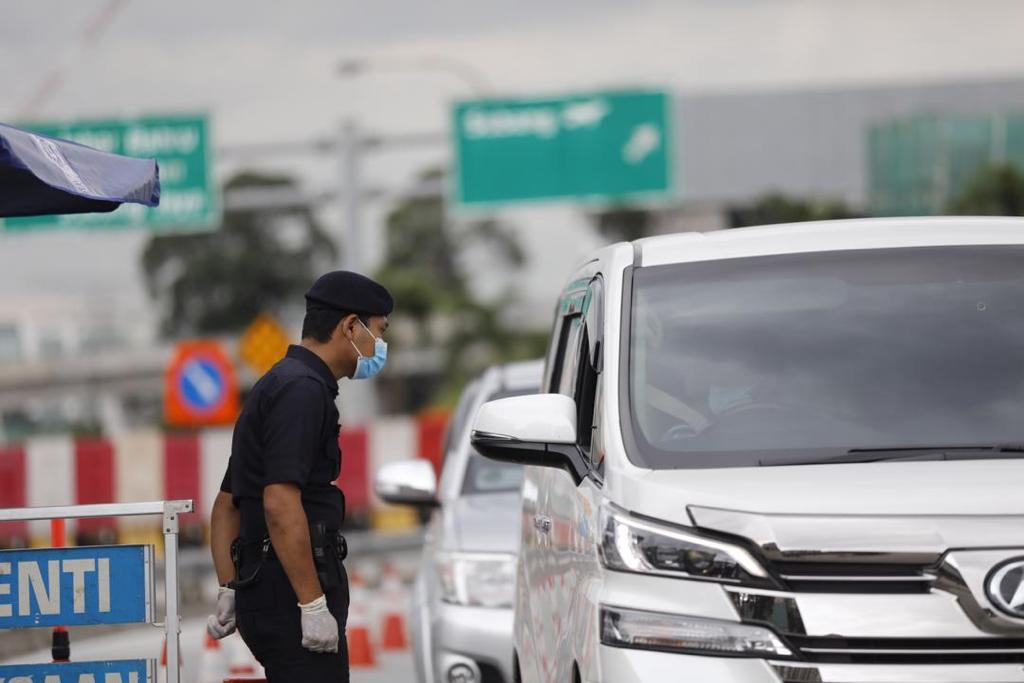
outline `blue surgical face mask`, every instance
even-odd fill
[[[350,341],[356,350],[359,357],[357,363],[352,379],[368,379],[373,377],[379,373],[383,368],[386,362],[387,356],[387,343],[380,337],[375,337],[374,355],[370,357],[363,356],[354,342]],[[368,327],[360,320],[360,324],[373,336]]]

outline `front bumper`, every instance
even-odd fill
[[[507,609],[461,606],[441,603],[438,608],[436,618],[433,623],[433,633],[435,677],[436,683],[447,683],[449,669],[459,664],[467,666],[476,674],[476,680],[488,683],[495,673],[500,674],[504,683],[512,683],[513,633],[513,610]]]
[[[772,662],[756,659],[686,655],[603,646],[599,649],[601,680],[584,683],[649,683],[653,681],[711,681],[719,683],[963,683],[967,681],[990,683],[1024,683],[1024,668],[1017,664],[995,665],[862,665],[808,664],[788,662]]]

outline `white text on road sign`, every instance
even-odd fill
[[[15,604],[3,604],[15,596],[18,615],[25,616],[31,613],[31,597],[35,598],[40,615],[60,615],[61,578],[69,574],[73,591],[73,613],[82,614],[86,612],[86,574],[92,572],[97,574],[96,602],[98,613],[110,612],[110,575],[109,558],[81,558],[77,559],[51,560],[45,562],[46,577],[44,578],[42,562],[25,561],[17,563],[17,594],[12,596],[11,583],[0,583],[0,618],[13,616]],[[13,565],[9,562],[0,562],[0,576],[11,575]]]

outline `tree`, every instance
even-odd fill
[[[213,232],[153,235],[142,253],[142,267],[150,296],[161,306],[161,330],[167,336],[232,333],[242,330],[262,311],[276,312],[302,301],[302,296],[316,277],[336,262],[336,250],[333,243],[320,227],[308,207],[290,208],[225,211],[220,229]],[[235,176],[226,183],[225,189],[294,187],[295,183],[290,177],[247,172]]]
[[[774,193],[764,196],[748,206],[732,208],[729,212],[729,223],[732,228],[748,226],[809,221],[855,218],[860,216],[841,201],[829,199],[802,199]]]
[[[993,215],[1016,216],[1024,215],[1024,174],[1011,164],[989,164],[979,170],[960,194],[953,198],[947,207],[947,213],[961,215]]]
[[[433,400],[450,404],[467,380],[489,364],[542,355],[547,335],[507,324],[501,313],[516,300],[515,291],[507,291],[493,301],[483,301],[472,288],[465,265],[470,258],[485,258],[492,267],[518,270],[526,260],[523,251],[514,235],[502,224],[491,219],[461,223],[447,218],[442,197],[413,197],[403,201],[390,212],[386,219],[386,250],[384,262],[376,276],[394,295],[397,303],[394,320],[410,322],[414,329],[414,341],[409,344],[421,348],[433,347],[440,350],[445,374]],[[444,173],[439,170],[430,170],[420,176],[424,183],[436,183]]]

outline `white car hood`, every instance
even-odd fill
[[[772,515],[943,516],[1024,516],[1024,457],[1015,459],[861,463],[853,464],[680,470],[634,470],[609,477],[610,491],[615,502],[630,511],[682,524],[692,524],[687,508],[694,506]]]

